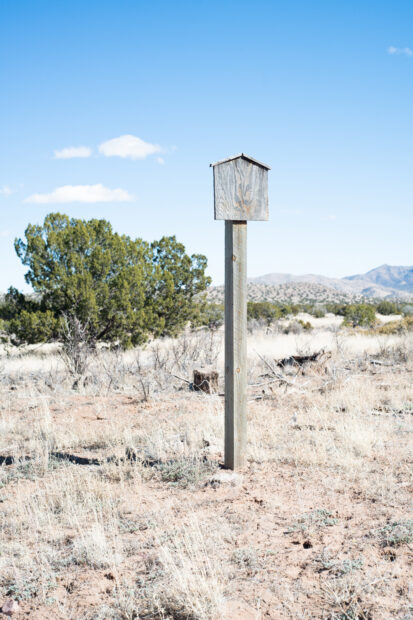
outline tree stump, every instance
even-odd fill
[[[193,389],[196,391],[202,391],[207,394],[218,393],[218,372],[214,370],[208,369],[199,369],[193,371]]]

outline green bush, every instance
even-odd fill
[[[5,321],[9,321],[19,315],[24,310],[31,312],[32,311],[36,311],[40,309],[40,304],[33,297],[26,296],[14,287],[10,287],[3,300],[0,304],[0,319],[4,319]]]
[[[208,327],[211,329],[217,329],[224,324],[224,304],[211,303],[207,303],[200,311],[200,318],[199,323]]]
[[[3,338],[4,335],[5,337],[5,333],[8,327],[8,326],[7,322],[3,319],[0,318],[0,342],[2,342]]]
[[[32,344],[40,342],[44,342],[57,339],[59,335],[61,322],[51,310],[41,311],[32,311],[22,310],[20,314],[12,319],[8,324],[7,331],[12,334],[17,344],[23,343]]]
[[[314,306],[309,310],[309,314],[310,314],[315,318],[321,318],[325,317],[326,311],[324,307],[322,306]]]
[[[344,324],[348,326],[357,327],[372,327],[376,322],[376,314],[375,309],[373,306],[366,304],[353,304],[344,307]]]
[[[300,305],[296,304],[286,304],[279,307],[282,317],[286,317],[290,315],[295,315],[299,313],[302,309]]]
[[[344,316],[344,311],[346,306],[340,303],[335,303],[329,302],[325,304],[325,307],[327,312],[335,315]]]
[[[279,307],[272,303],[268,302],[247,302],[247,319],[249,320],[256,319],[254,320],[264,319],[268,326],[275,320],[281,317],[281,311]]]
[[[382,315],[387,315],[398,314],[400,310],[399,305],[394,302],[383,300],[377,304],[376,309],[377,312]]]
[[[73,218],[57,213],[47,215],[42,225],[29,225],[25,232],[26,240],[16,239],[15,244],[16,252],[28,270],[25,276],[26,282],[32,286],[37,296],[36,302],[30,302],[15,289],[11,290],[9,305],[2,311],[10,315],[1,317],[10,320],[10,327],[20,338],[38,342],[55,336],[55,329],[52,317],[56,321],[64,314],[74,316],[83,326],[87,325],[89,341],[116,341],[125,346],[143,343],[149,334],[156,336],[176,334],[200,312],[194,298],[210,284],[210,278],[205,275],[207,260],[203,255],[187,255],[184,246],[173,236],[163,238],[150,244],[140,239],[134,240],[127,236],[114,233],[109,221],[94,219],[88,221]],[[30,324],[34,329],[30,335]]]

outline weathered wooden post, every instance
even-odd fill
[[[235,156],[212,164],[214,180],[214,198],[215,220],[225,220],[225,468],[234,469],[242,466],[245,460],[246,434],[247,338],[247,220],[268,220],[268,171],[270,167],[242,153]]]

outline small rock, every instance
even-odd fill
[[[260,597],[261,601],[266,605],[270,606],[274,599],[274,596],[270,589],[266,589],[261,593]]]
[[[6,615],[11,616],[19,610],[19,606],[17,601],[10,599],[3,604],[3,605],[1,609],[2,613]]]
[[[233,471],[227,470],[220,470],[213,475],[209,480],[208,483],[212,486],[226,485],[235,486],[240,485],[243,479],[241,475]]]

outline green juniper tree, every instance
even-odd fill
[[[96,219],[86,220],[71,218],[61,213],[53,213],[46,216],[43,225],[29,225],[25,232],[26,240],[16,239],[15,248],[18,255],[28,270],[25,276],[27,283],[31,285],[39,300],[37,312],[57,322],[64,315],[73,315],[87,327],[90,341],[117,341],[126,346],[142,343],[150,333],[156,336],[177,333],[198,311],[193,299],[209,285],[210,279],[205,274],[207,259],[202,255],[186,255],[184,246],[178,242],[174,236],[163,238],[150,244],[140,239],[133,240],[129,236],[116,234],[108,221]],[[14,321],[15,332],[19,332],[16,317]]]

